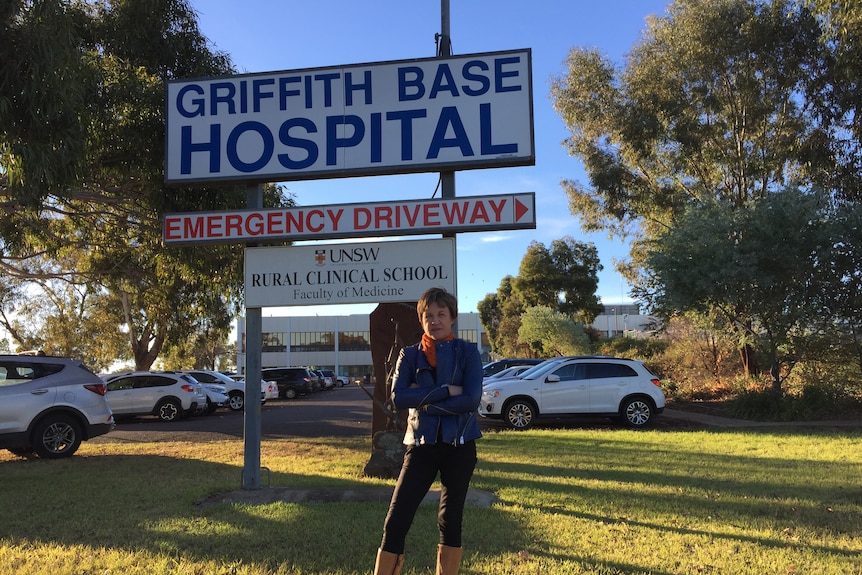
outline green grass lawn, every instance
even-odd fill
[[[479,462],[472,486],[495,493],[496,502],[489,508],[467,508],[462,574],[722,574],[862,574],[862,429],[763,429],[742,431],[577,429],[539,429],[526,432],[489,432],[479,443]],[[370,574],[387,504],[383,503],[278,503],[251,505],[201,503],[213,494],[240,489],[243,460],[242,440],[206,442],[86,442],[75,457],[60,461],[24,460],[0,450],[0,573],[47,575],[262,574]],[[260,459],[273,486],[330,487],[393,486],[394,482],[360,477],[370,453],[370,438],[264,441]],[[408,538],[404,575],[433,573],[437,538],[435,505],[422,505]]]

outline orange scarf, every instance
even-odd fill
[[[439,342],[423,332],[421,348],[425,355],[429,363],[432,367],[436,367],[436,348],[435,344]],[[454,333],[450,333],[448,337],[440,341],[446,341],[454,339]]]

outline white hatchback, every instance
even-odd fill
[[[564,417],[581,415],[607,416],[636,428],[647,426],[666,407],[660,381],[639,360],[599,356],[571,356],[554,358],[537,365],[513,378],[490,380],[484,385],[479,410],[480,415],[503,420],[510,428],[523,430],[531,427],[539,417]]]

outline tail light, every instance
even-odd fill
[[[99,384],[85,384],[83,387],[88,390],[102,396],[106,395],[107,388],[103,382]]]
[[[650,380],[654,385],[660,388],[661,386],[661,382],[659,379],[655,378],[654,378]]]
[[[187,384],[183,384],[181,387],[183,390],[192,393],[196,393],[196,389],[193,385]]]

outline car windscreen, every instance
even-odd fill
[[[555,359],[551,359],[538,364],[523,372],[518,376],[519,378],[530,379],[551,369],[560,363],[560,360]]]

